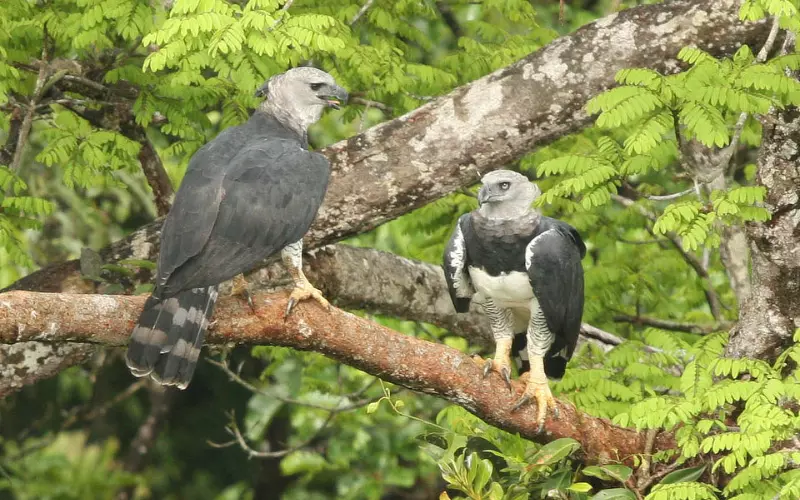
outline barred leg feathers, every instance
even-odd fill
[[[216,286],[205,288],[198,288],[182,291],[178,295],[162,300],[151,296],[146,302],[138,323],[132,333],[126,357],[126,362],[133,375],[138,377],[149,376],[161,385],[173,385],[185,390],[191,380],[198,361],[206,330],[210,321],[218,295]]]

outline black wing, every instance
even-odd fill
[[[585,254],[586,248],[577,231],[567,224],[553,219],[542,219],[542,231],[531,241],[526,250],[526,265],[534,294],[545,317],[548,327],[556,338],[549,352],[555,354],[566,348],[565,356],[566,360],[570,358],[576,345],[580,329],[584,303],[584,276],[581,260]]]
[[[308,230],[324,197],[330,174],[329,163],[325,157],[301,148],[299,142],[293,140],[263,138],[240,150],[224,169],[224,177],[217,187],[214,182],[208,182],[214,189],[204,188],[199,180],[193,181],[200,186],[197,196],[207,196],[206,200],[196,199],[189,203],[195,212],[188,210],[188,221],[203,217],[202,228],[209,233],[200,249],[195,248],[201,236],[190,234],[193,227],[184,225],[173,244],[179,248],[179,256],[190,255],[166,278],[162,295],[169,296],[181,290],[218,284],[252,268],[261,261],[302,237]],[[184,217],[175,217],[175,224],[183,224]],[[211,211],[214,221],[208,226]],[[208,206],[217,206],[216,210],[210,210]]]
[[[468,265],[469,261],[466,249],[466,245],[461,223],[466,221],[470,214],[464,214],[459,218],[454,231],[446,247],[444,255],[444,271],[449,292],[456,311],[460,313],[468,312],[474,289],[468,271]]]

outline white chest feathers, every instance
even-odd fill
[[[504,273],[498,276],[491,276],[481,269],[469,266],[469,273],[476,290],[485,296],[490,297],[496,302],[511,305],[521,303],[527,304],[534,296],[530,283],[528,274],[522,272],[514,271],[510,273]]]

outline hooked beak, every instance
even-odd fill
[[[478,193],[478,200],[479,206],[481,206],[492,198],[491,194],[487,186],[482,186]]]
[[[327,107],[328,106],[338,110],[342,104],[346,104],[349,97],[348,91],[336,85],[329,85],[331,86],[326,86],[323,93],[317,94],[317,97],[325,102]]]

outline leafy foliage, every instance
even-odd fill
[[[415,108],[435,96],[506,65],[602,13],[568,3],[566,24],[558,22],[558,2],[533,4],[523,0],[486,2],[207,0],[57,0],[46,2],[7,0],[0,4],[0,134],[6,140],[39,86],[39,61],[49,62],[20,165],[0,165],[0,284],[7,285],[36,266],[80,256],[82,247],[101,248],[156,216],[138,158],[144,140],[154,144],[175,186],[193,153],[221,130],[244,121],[255,104],[252,91],[274,73],[310,61],[332,73],[358,100],[341,112],[327,114],[310,135],[318,147]],[[726,60],[689,46],[678,54],[687,71],[668,75],[637,67],[618,72],[618,86],[590,100],[586,110],[597,115],[596,126],[531,153],[515,165],[543,187],[539,208],[576,226],[587,242],[585,320],[627,339],[609,351],[591,342],[582,346],[554,391],[588,413],[636,428],[675,430],[680,449],[652,457],[658,466],[678,467],[642,494],[651,499],[800,497],[797,451],[779,446],[797,433],[797,346],[792,346],[774,363],[721,359],[725,334],[700,335],[620,323],[615,315],[649,316],[713,328],[718,322],[737,318],[736,302],[717,252],[721,225],[766,221],[763,189],[754,185],[755,165],[740,167],[725,190],[699,191],[682,174],[686,143],[696,142],[716,151],[729,145],[742,112],[748,113],[739,141],[746,147],[758,146],[762,132],[757,118],[773,107],[797,106],[800,88],[785,70],[800,70],[800,56],[791,54],[759,62],[747,46]],[[180,396],[148,466],[136,474],[121,472],[125,448],[147,417],[147,397],[112,401],[129,383],[119,363],[69,371],[3,404],[1,487],[20,498],[109,498],[122,487],[133,487],[137,498],[254,498],[278,491],[288,499],[404,497],[414,494],[455,498],[520,499],[526,498],[633,499],[631,462],[580,467],[576,442],[561,439],[542,446],[493,428],[460,408],[388,385],[318,355],[274,347],[225,352],[244,384],[236,385],[211,365],[201,364],[194,386]],[[347,242],[438,264],[457,217],[477,206],[470,193],[456,193]],[[136,261],[105,264],[90,278],[105,282],[107,292],[143,293],[148,288],[127,284],[153,263]],[[746,0],[740,9],[743,20],[780,16],[781,27],[798,31],[797,4],[787,0]],[[430,325],[371,315],[370,319],[402,332],[470,351],[464,339]],[[256,451],[287,451],[280,457],[252,460],[237,446],[210,449],[205,441],[226,442],[233,424]],[[715,318],[705,297],[709,287],[721,298],[723,314]],[[105,415],[87,417],[83,406],[106,401]],[[692,258],[707,263],[705,281],[687,262]],[[606,11],[634,2],[589,2]],[[712,457],[707,465],[694,465],[699,456]]]

